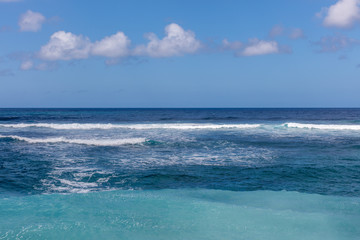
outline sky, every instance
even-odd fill
[[[157,107],[216,107],[360,107],[360,0],[243,0],[204,1],[200,0],[145,1],[135,0],[130,1],[110,0],[102,1],[76,0],[0,0],[0,108],[23,107],[106,107],[112,108]]]

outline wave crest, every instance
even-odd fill
[[[9,138],[22,141],[25,141],[29,143],[61,143],[82,144],[86,145],[103,146],[117,146],[129,144],[138,144],[146,142],[146,138],[138,138],[116,139],[68,139],[63,137],[49,138],[30,138],[13,135],[0,135],[0,138]]]
[[[282,125],[289,128],[312,129],[329,130],[360,130],[360,125],[344,125],[326,124],[313,124],[295,123],[286,123]]]

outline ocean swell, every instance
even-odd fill
[[[63,130],[80,130],[103,129],[135,129],[139,130],[158,129],[176,129],[181,130],[204,129],[211,129],[234,128],[240,129],[251,128],[255,128],[260,127],[260,124],[182,124],[184,123],[178,124],[109,124],[111,123],[103,124],[96,124],[88,123],[84,124],[76,123],[61,124],[51,123],[19,123],[17,124],[0,124],[0,127],[17,128],[25,128],[32,127],[49,128]]]

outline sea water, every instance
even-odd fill
[[[0,109],[0,239],[239,239],[360,239],[360,109]]]

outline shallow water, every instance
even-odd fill
[[[82,194],[58,195],[38,195],[26,197],[13,197],[0,199],[0,205],[2,216],[0,222],[2,238],[25,239],[172,239],[347,239],[357,239],[360,234],[360,202],[359,198],[325,196],[282,191],[278,192],[266,191],[238,192],[215,190],[178,190],[125,191],[123,190]]]
[[[0,207],[5,214],[0,215],[1,235],[6,239],[15,239],[17,234],[26,238],[97,238],[102,234],[109,238],[142,239],[265,239],[295,239],[306,234],[302,239],[354,239],[359,232],[360,164],[360,109],[0,109]]]

